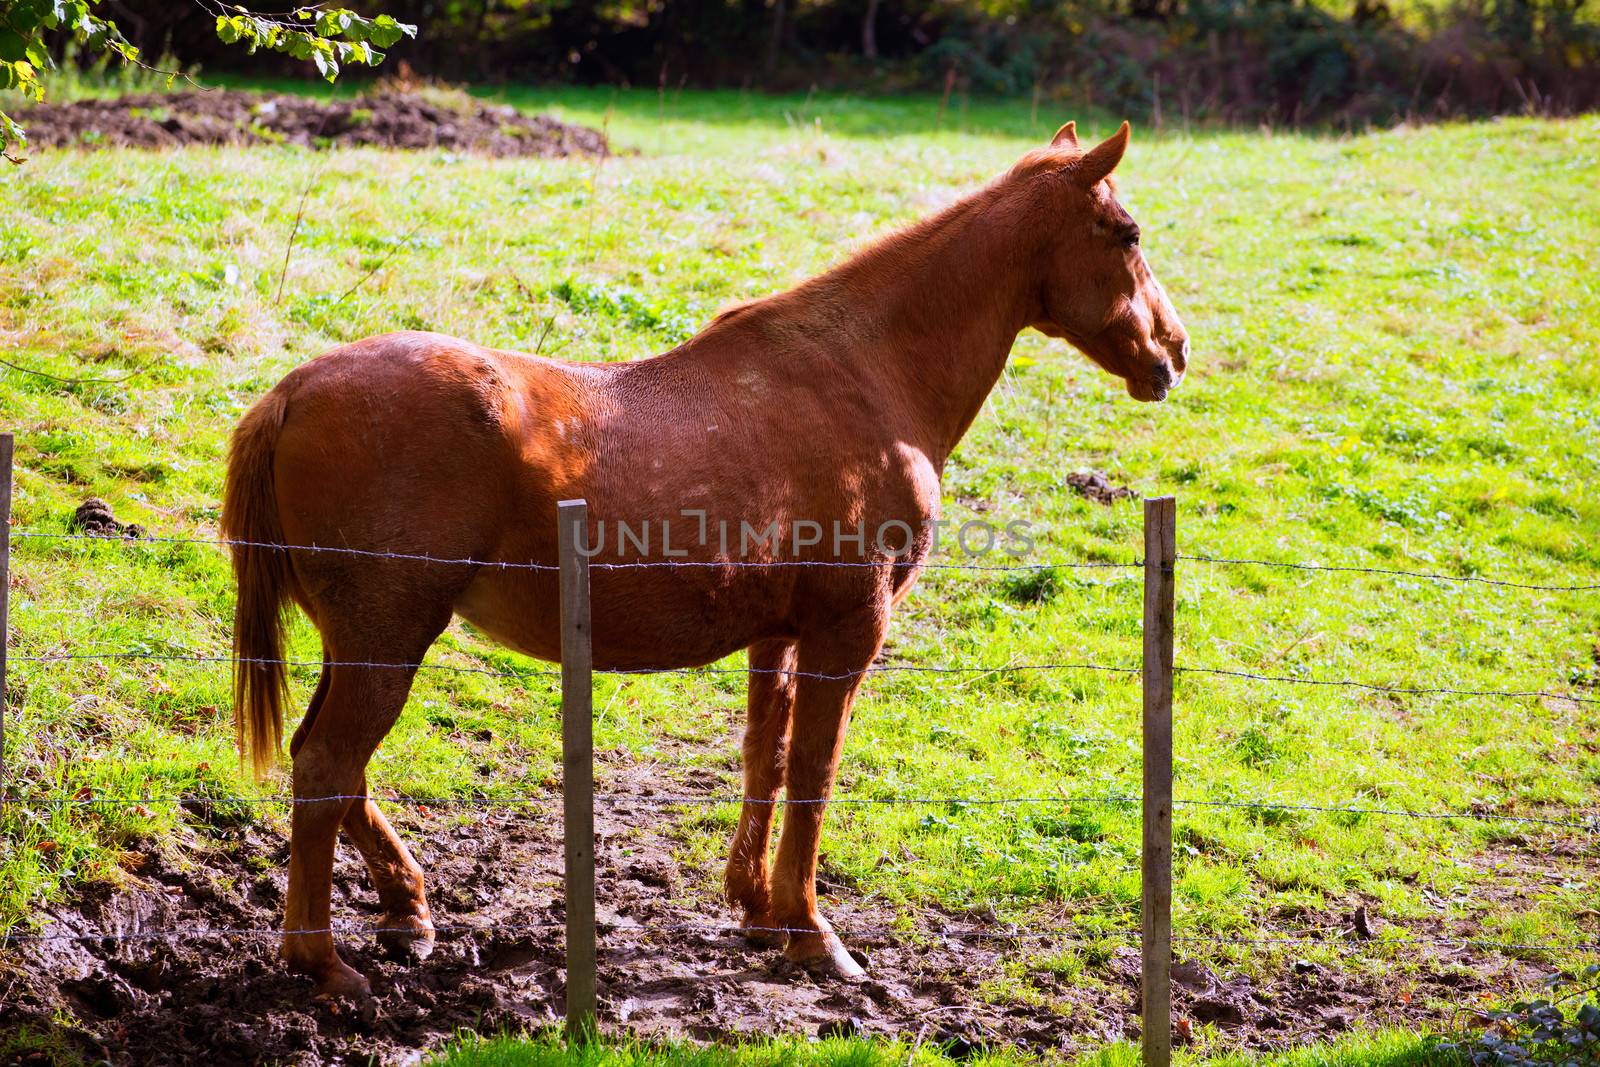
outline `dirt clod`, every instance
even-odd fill
[[[1136,495],[1130,488],[1113,484],[1104,472],[1085,468],[1067,474],[1065,480],[1068,485],[1081,496],[1096,503],[1110,505],[1121,499],[1131,499]]]
[[[31,148],[166,148],[190,145],[297,145],[310,147],[361,146],[421,150],[440,149],[501,157],[592,155],[608,153],[607,139],[600,132],[539,115],[525,115],[510,106],[487,103],[455,91],[431,100],[427,95],[389,91],[353,99],[323,100],[287,95],[271,96],[215,89],[167,94],[147,94],[39,105],[23,109],[18,117],[27,126]]]
[[[106,501],[98,498],[88,498],[79,505],[69,523],[69,528],[74,532],[103,537],[121,537],[136,539],[146,536],[144,529],[137,524],[120,522],[116,519],[110,506]]]
[[[972,1058],[985,1052],[987,1043],[982,1035],[972,1030],[957,1028],[947,1028],[939,1031],[935,1036],[934,1041],[951,1059],[962,1061]]]

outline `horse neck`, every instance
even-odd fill
[[[1028,323],[1038,294],[1028,275],[1024,233],[1015,212],[996,206],[998,189],[991,187],[902,233],[895,234],[795,291],[830,310],[823,334],[852,365],[902,415],[897,428],[905,442],[924,451],[940,470],[996,385],[1017,335]]]

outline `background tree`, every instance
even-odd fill
[[[415,37],[416,26],[400,23],[388,14],[368,19],[347,9],[297,9],[285,15],[258,15],[237,4],[225,6],[216,0],[196,0],[197,4],[215,17],[215,31],[222,44],[243,46],[251,55],[263,49],[314,63],[319,73],[331,83],[345,65],[377,66],[384,58],[384,50],[405,36]],[[127,40],[115,22],[94,13],[101,0],[0,0],[0,89],[12,90],[37,102],[45,97],[43,74],[57,66],[53,46],[70,39],[92,54],[105,54],[144,67],[139,48]],[[0,156],[13,163],[21,163],[27,132],[10,115],[0,110]],[[164,72],[173,80],[178,72]]]

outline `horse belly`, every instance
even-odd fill
[[[715,572],[696,573],[686,568],[598,568],[591,570],[591,623],[595,668],[613,670],[676,669],[706,665],[769,637],[786,635],[789,631],[783,612],[775,610],[782,598],[748,580],[725,582],[710,579]],[[457,614],[498,642],[525,654],[551,661],[560,659],[560,603],[555,576],[547,573],[535,578],[510,578],[488,572],[473,583],[454,606]]]

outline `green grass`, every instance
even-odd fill
[[[485,1038],[465,1036],[431,1060],[432,1067],[901,1067],[951,1067],[958,1062],[975,1067],[1019,1067],[1033,1061],[1003,1050],[986,1052],[961,1060],[953,1059],[936,1045],[838,1037],[808,1044],[791,1039],[757,1041],[733,1046],[657,1045],[638,1043],[570,1045],[547,1036],[530,1040],[517,1037]],[[1261,1055],[1231,1054],[1199,1056],[1177,1052],[1177,1064],[1211,1067],[1429,1067],[1451,1063],[1414,1035],[1386,1031],[1327,1044],[1312,1044],[1287,1052]],[[1137,1067],[1141,1061],[1135,1045],[1115,1044],[1073,1061],[1074,1067]]]
[[[914,219],[997,173],[1066,118],[993,101],[943,116],[934,100],[528,90],[511,98],[606,128],[631,154],[598,161],[499,161],[362,151],[49,152],[0,176],[0,340],[6,359],[77,383],[0,368],[0,422],[17,433],[16,528],[60,532],[79,500],[97,494],[157,535],[206,537],[215,531],[226,434],[250,402],[292,367],[335,343],[394,328],[426,328],[583,361],[637,358],[672,346],[726,303],[779,289],[826,267],[862,238]],[[1600,118],[1402,129],[1349,137],[1224,132],[1137,138],[1120,177],[1149,256],[1195,339],[1192,377],[1164,406],[1141,406],[1065,346],[1030,333],[945,478],[947,516],[1000,515],[1033,523],[1039,560],[1130,559],[1141,552],[1138,504],[1090,505],[1062,484],[1062,472],[1094,465],[1143,494],[1177,494],[1180,552],[1480,574],[1553,584],[1599,583],[1600,298],[1592,279],[1600,238],[1592,184],[1600,158]],[[226,559],[208,546],[120,547],[19,539],[15,544],[6,767],[24,795],[279,792],[245,780],[233,755],[227,675],[219,667],[130,661],[30,664],[15,657],[101,650],[226,652],[232,604]],[[1183,798],[1559,814],[1600,804],[1600,752],[1594,705],[1264,684],[1188,675],[1177,683],[1177,790]],[[1184,563],[1179,569],[1179,663],[1421,686],[1596,692],[1596,595]],[[1519,842],[1534,867],[1561,833],[1487,823],[1180,807],[1176,918],[1180,932],[1220,935],[1296,927],[1368,899],[1391,935],[1480,913],[1482,936],[1527,942],[1576,938],[1596,888],[1592,864],[1503,903],[1491,864]],[[840,793],[859,797],[1073,795],[1137,790],[1139,693],[1132,679],[1073,671],[971,676],[884,675],[867,683],[846,748]],[[837,807],[824,834],[828,862],[872,897],[901,909],[985,907],[1033,925],[1110,932],[1138,924],[1137,812],[1128,807],[985,807]],[[981,575],[932,573],[901,611],[890,636],[898,660],[926,664],[1139,661],[1140,585],[1137,573],[1102,569],[1023,589]],[[371,769],[374,787],[423,794],[519,795],[550,789],[558,768],[556,682],[426,674]],[[175,810],[53,808],[14,803],[0,817],[0,927],[27,922],[43,904],[87,880],[119,880],[124,849],[170,837]],[[726,678],[604,678],[597,684],[597,745],[647,760],[688,738],[725,766],[743,685]],[[714,878],[734,812],[684,817],[684,859]],[[432,655],[454,664],[525,665],[458,625]],[[1305,949],[1184,945],[1182,951],[1250,970]],[[1323,963],[1406,972],[1429,958],[1412,950],[1353,957],[1322,949]],[[1051,961],[1092,983],[1103,952]],[[277,299],[286,242],[305,188],[305,210]],[[315,659],[315,636],[301,624],[292,653]],[[1028,997],[1026,968],[993,995]]]

